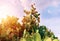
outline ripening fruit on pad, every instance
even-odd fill
[[[53,41],[60,41],[58,39],[54,39]]]
[[[53,41],[51,40],[53,39],[50,38],[46,39],[46,41]]]
[[[20,41],[26,41],[26,39],[25,38],[21,38]]]

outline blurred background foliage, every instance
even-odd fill
[[[37,10],[36,12],[36,8],[33,6],[36,4],[32,4],[34,5],[31,5],[31,10],[30,11],[26,10],[23,11],[26,13],[26,17],[25,15],[22,20],[22,24],[21,25],[19,21],[18,23],[19,18],[12,16],[7,16],[7,17],[2,19],[0,25],[0,41],[59,41],[58,38],[59,37],[56,37],[52,31],[47,29],[47,27],[43,25],[41,27],[40,24],[40,15]]]

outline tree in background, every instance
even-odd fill
[[[1,24],[1,28],[0,26],[1,32],[0,37],[5,37],[6,39],[6,37],[10,39],[12,39],[14,35],[17,37],[19,37],[19,30],[21,30],[21,25],[18,21],[18,18],[17,18],[13,16],[12,17],[8,16],[6,17],[8,18],[2,19],[2,20],[0,24]]]

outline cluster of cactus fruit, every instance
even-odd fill
[[[24,10],[24,11],[26,15],[27,16],[24,16],[22,20],[22,24],[21,25],[18,21],[19,18],[17,18],[13,16],[12,17],[8,16],[6,19],[2,19],[1,23],[0,24],[0,41],[60,41],[57,39],[59,38],[55,36],[53,32],[49,31],[46,26],[40,26],[39,22],[40,24],[40,14],[37,12],[35,7],[33,6],[36,4],[32,4],[34,5],[31,5],[31,10],[29,12],[28,10]]]

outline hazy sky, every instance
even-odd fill
[[[24,8],[29,9],[31,4],[34,3],[35,3],[35,5],[38,11],[41,15],[40,16],[41,20],[41,24],[39,25],[45,25],[54,32],[56,36],[60,37],[60,0],[0,0],[0,18],[5,17],[7,15],[11,15],[9,16],[13,15],[20,18],[23,17],[24,13],[24,11],[23,13]]]

